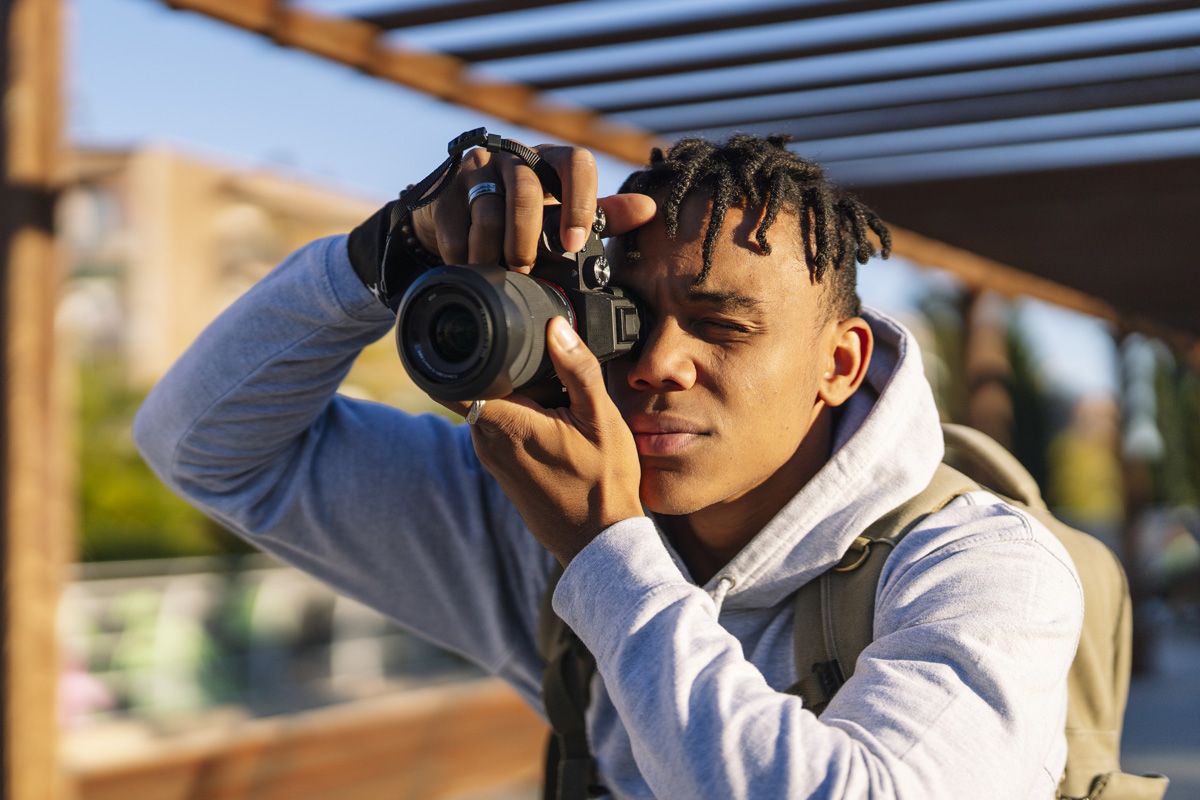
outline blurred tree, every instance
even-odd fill
[[[1188,477],[1195,502],[1200,506],[1200,375],[1197,371],[1197,365],[1184,365],[1179,383],[1180,415],[1182,426],[1183,445],[1188,455]]]
[[[1155,392],[1157,399],[1157,424],[1165,445],[1163,456],[1154,466],[1155,501],[1169,506],[1196,505],[1198,497],[1194,479],[1196,453],[1192,446],[1195,426],[1195,407],[1190,408],[1193,414],[1190,424],[1184,414],[1195,398],[1188,398],[1189,388],[1185,370],[1164,347],[1158,350],[1155,375]]]
[[[144,464],[131,439],[132,420],[143,396],[126,388],[123,372],[115,358],[84,362],[80,367],[80,456],[79,499],[81,503],[79,557],[85,561],[98,561],[188,556],[249,551],[249,547],[171,493]]]

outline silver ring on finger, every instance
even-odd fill
[[[466,417],[466,421],[468,425],[475,425],[486,402],[486,400],[474,400],[471,404]]]
[[[485,195],[493,194],[502,196],[504,193],[495,182],[480,182],[471,187],[468,192],[468,205],[472,204],[478,198]]]

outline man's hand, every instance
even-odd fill
[[[489,401],[471,432],[476,453],[518,509],[535,536],[564,566],[606,526],[643,513],[639,498],[640,468],[633,437],[608,395],[598,360],[562,318],[555,318],[548,327],[547,348],[571,402],[568,408],[547,409],[520,395]],[[517,157],[476,148],[465,155],[457,177],[432,204],[415,211],[413,227],[423,246],[438,253],[447,264],[478,265],[506,263],[510,269],[528,274],[535,260],[545,204],[556,202],[546,195],[535,173]],[[599,204],[605,211],[608,235],[619,235],[648,222],[655,215],[655,201],[642,194],[620,194],[596,200],[597,177],[594,157],[586,150],[567,146],[541,145],[533,149],[559,174],[562,187],[561,241],[568,251],[578,251],[585,243]],[[483,195],[468,203],[470,188],[484,182],[494,182],[504,193]],[[444,401],[442,405],[465,415],[470,404]]]
[[[438,254],[446,264],[496,265],[503,261],[510,268],[527,274],[533,265],[542,228],[542,208],[549,200],[535,173],[516,156],[476,148],[465,154],[459,173],[434,202],[413,212],[414,230],[423,247]],[[605,210],[609,234],[620,234],[648,222],[655,213],[654,201],[642,194],[617,194],[596,201],[597,177],[594,157],[587,150],[568,146],[542,144],[533,148],[558,174],[562,184],[560,240],[570,253],[581,249],[594,220],[597,203]],[[468,204],[468,191],[483,182],[494,182],[504,194],[486,194]]]
[[[607,393],[600,364],[564,319],[556,316],[548,326],[547,346],[559,377],[568,392],[570,406],[548,410],[519,395],[487,402],[471,432],[476,453],[510,498],[536,537],[564,566],[603,529],[619,521],[643,515],[639,498],[640,466],[633,437]]]

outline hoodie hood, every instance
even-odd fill
[[[841,409],[835,422],[833,454],[829,461],[742,551],[703,587],[722,596],[725,609],[773,607],[783,601],[801,586],[836,564],[855,538],[873,522],[926,487],[944,453],[938,412],[923,367],[919,347],[913,335],[894,319],[869,308],[863,314],[875,336],[875,348],[864,384]]]

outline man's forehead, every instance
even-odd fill
[[[656,221],[638,230],[632,243],[619,238],[610,243],[610,259],[613,265],[613,281],[644,294],[667,289],[675,299],[710,303],[747,310],[769,304],[782,295],[789,295],[801,288],[799,284],[808,282],[808,272],[802,262],[797,263],[789,247],[772,247],[772,255],[764,255],[752,239],[748,240],[727,221],[718,235],[711,255],[711,265],[702,283],[695,283],[703,270],[703,234],[687,236],[682,224],[676,238],[668,237],[664,225]],[[630,243],[637,256],[631,260],[626,257],[626,249]],[[781,230],[771,239],[788,240],[786,234]]]

